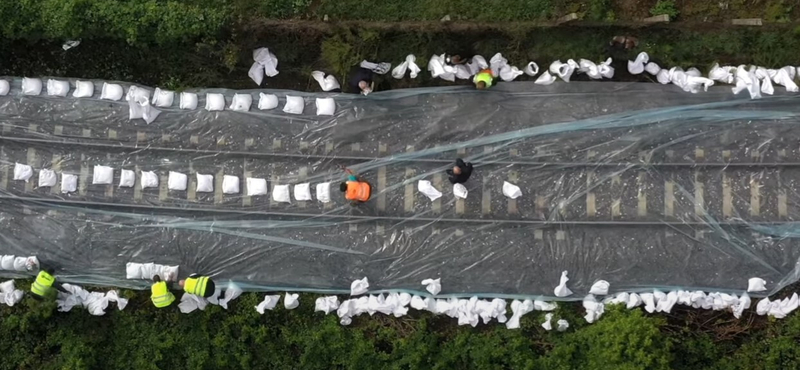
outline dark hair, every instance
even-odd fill
[[[341,182],[339,188],[341,192],[346,192],[347,190],[347,183],[345,182]]]
[[[214,281],[209,278],[206,283],[206,289],[204,293],[204,297],[207,298],[213,296],[215,292],[216,288]]]
[[[52,267],[48,267],[42,270],[51,275],[52,275],[56,274],[55,273],[53,268]]]
[[[161,277],[157,274],[153,276],[153,281],[155,282],[159,282],[161,281]]]

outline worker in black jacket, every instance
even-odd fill
[[[453,184],[462,184],[466,182],[469,178],[473,170],[473,165],[470,163],[466,163],[460,158],[458,158],[455,163],[455,166],[451,169],[446,170],[446,172],[449,177],[449,181]]]

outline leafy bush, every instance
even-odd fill
[[[665,14],[669,15],[670,19],[676,19],[679,14],[679,12],[675,4],[674,0],[659,0],[650,10],[650,14],[655,16],[657,15],[661,15]]]
[[[587,19],[595,21],[611,21],[615,20],[615,14],[611,6],[611,0],[590,0],[588,4],[588,8],[586,14]]]

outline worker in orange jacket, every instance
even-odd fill
[[[350,201],[355,205],[366,202],[370,199],[371,193],[371,185],[365,181],[348,170],[349,175],[347,181],[340,184],[340,191],[345,193],[345,198]]]

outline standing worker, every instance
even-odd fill
[[[457,158],[455,165],[452,169],[445,170],[449,177],[449,181],[453,184],[462,184],[466,182],[469,178],[473,170],[473,165],[470,163],[465,163],[461,158]]]
[[[473,78],[473,82],[475,83],[476,88],[480,90],[487,89],[491,87],[493,83],[494,77],[493,73],[491,69],[483,69],[476,74]]]
[[[164,281],[163,281],[159,275],[153,275],[153,281],[154,283],[151,287],[151,300],[155,307],[160,308],[164,308],[170,306],[176,299],[172,292],[170,292],[168,284]]]
[[[31,285],[31,292],[33,293],[33,297],[37,299],[54,299],[57,295],[56,289],[65,293],[69,293],[57,282],[52,268],[45,268],[40,270],[34,281]]]
[[[340,191],[345,193],[345,199],[352,201],[351,205],[355,205],[366,202],[370,199],[371,193],[371,188],[370,184],[354,174],[351,170],[347,169],[346,170],[349,174],[347,181],[340,184]]]
[[[179,285],[183,287],[185,292],[201,297],[207,298],[212,296],[215,292],[215,284],[209,277],[205,276],[199,276],[196,274],[192,274],[187,279],[179,281]]]

